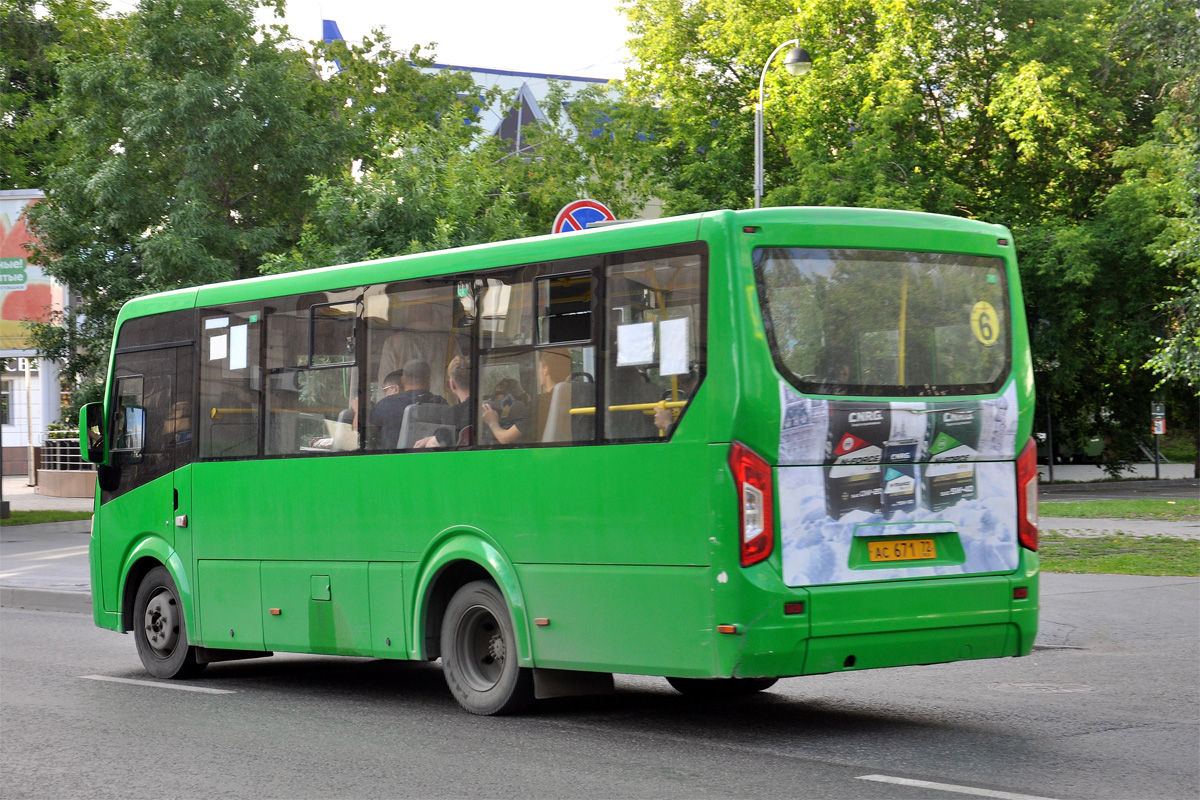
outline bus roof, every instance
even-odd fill
[[[844,225],[934,230],[994,236],[1008,236],[1006,227],[958,217],[921,212],[864,208],[826,207],[775,207],[761,209],[723,210],[652,220],[642,220],[575,233],[538,236],[400,256],[264,276],[155,293],[130,300],[119,313],[118,326],[127,319],[200,306],[214,306],[292,294],[517,265],[552,259],[562,259],[698,240],[702,221],[718,221],[730,226],[770,225],[784,223],[794,225]]]

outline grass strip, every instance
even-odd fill
[[[1075,502],[1041,501],[1039,508],[1040,514],[1047,517],[1096,519],[1101,518],[1184,521],[1200,518],[1200,500],[1181,499],[1177,500],[1149,499],[1109,500]]]
[[[1200,576],[1200,541],[1163,537],[1133,537],[1120,533],[1097,537],[1071,537],[1053,533],[1043,532],[1040,538],[1041,569],[1048,572],[1084,574],[1116,574],[1158,576]]]
[[[0,520],[0,526],[36,524],[89,519],[93,516],[91,512],[51,510],[44,510],[26,511],[12,510],[10,519]]]

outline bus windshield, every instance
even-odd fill
[[[777,366],[784,377],[803,393],[870,396],[932,396],[993,393],[1001,387],[1010,367],[1010,318],[1005,266],[1000,258],[934,253],[852,249],[791,248],[759,248],[754,251],[754,264],[765,322]]]

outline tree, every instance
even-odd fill
[[[569,202],[583,198],[602,199],[618,219],[636,216],[659,186],[647,163],[645,143],[656,122],[646,108],[629,102],[610,87],[588,86],[572,95],[562,82],[553,82],[542,105],[546,121],[526,127],[521,152],[511,152],[500,160],[505,184],[513,190],[517,207],[527,219],[527,228],[533,233],[548,233],[559,210]]]
[[[1153,137],[1140,147],[1119,154],[1132,167],[1149,163],[1161,165],[1161,181],[1166,196],[1156,208],[1164,221],[1164,230],[1151,248],[1151,256],[1177,274],[1169,289],[1174,295],[1159,306],[1165,317],[1163,335],[1157,338],[1159,347],[1146,365],[1164,381],[1176,380],[1188,383],[1194,392],[1200,395],[1200,10],[1172,0],[1134,0],[1123,19],[1122,38],[1136,56],[1150,61],[1165,74],[1164,106],[1157,117]]]
[[[317,205],[295,246],[270,258],[267,270],[285,271],[547,233],[559,208],[580,197],[602,197],[620,217],[639,211],[652,190],[637,162],[645,114],[603,88],[592,86],[572,96],[563,84],[553,85],[544,103],[545,122],[525,126],[520,152],[478,127],[478,116],[472,105],[503,99],[498,92],[481,97],[465,73],[447,70],[431,75],[398,73],[403,82],[395,85],[396,55],[388,38],[379,30],[360,46],[337,46],[320,50],[324,60],[336,59],[341,69],[320,89],[331,107],[344,108],[353,125],[356,168],[333,177],[312,177],[309,192]],[[418,66],[430,64],[415,47],[406,56]],[[442,98],[441,113],[429,113],[429,96]]]
[[[60,86],[52,111],[62,123],[58,162],[46,176],[47,198],[29,213],[40,242],[33,253],[49,274],[70,286],[83,303],[67,312],[66,326],[36,325],[34,335],[42,356],[67,360],[66,372],[94,385],[102,378],[115,315],[125,300],[145,292],[255,275],[265,256],[296,238],[309,205],[303,190],[308,173],[328,171],[342,144],[333,118],[312,113],[309,85],[320,79],[302,51],[282,47],[286,31],[255,28],[253,0],[143,0],[135,13],[105,18],[97,25],[69,25],[51,52]],[[51,23],[65,22],[55,15],[66,7],[50,6]]]
[[[316,204],[295,247],[270,257],[263,271],[279,272],[318,267],[524,236],[528,234],[525,217],[516,209],[513,193],[504,189],[496,163],[501,154],[496,144],[485,141],[470,149],[430,128],[389,134],[390,151],[379,153],[374,166],[356,174],[333,178],[313,177],[308,192]]]
[[[1194,10],[1175,0],[1134,0],[1133,8],[1108,0],[1033,0],[1016,4],[986,0],[758,0],[626,0],[635,64],[627,76],[632,97],[660,105],[667,130],[654,141],[655,168],[670,188],[664,195],[670,212],[748,206],[752,177],[752,117],[763,63],[775,45],[797,37],[813,56],[813,71],[802,79],[790,78],[777,63],[766,70],[765,149],[766,205],[843,205],[903,208],[986,219],[1014,228],[1030,317],[1040,402],[1051,406],[1059,442],[1106,435],[1111,462],[1134,455],[1135,438],[1143,433],[1152,380],[1140,369],[1164,331],[1156,306],[1172,299],[1171,285],[1183,285],[1177,268],[1148,255],[1172,236],[1178,213],[1160,214],[1171,193],[1160,183],[1163,159],[1138,165],[1133,155],[1153,133],[1165,92],[1176,78],[1133,46],[1130,20],[1171,6],[1166,22],[1180,29],[1195,25]]]
[[[5,189],[40,188],[42,171],[51,159],[54,133],[46,107],[57,92],[56,74],[46,55],[59,38],[58,30],[50,19],[38,19],[34,12],[35,0],[0,0],[0,186]]]

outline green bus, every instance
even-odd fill
[[[1031,439],[1034,386],[1012,237],[1004,227],[944,216],[868,209],[773,208],[707,213],[177,290],[131,300],[118,316],[105,399],[81,411],[81,449],[99,467],[90,556],[94,620],[102,628],[132,632],[144,667],[160,679],[190,677],[212,662],[284,652],[440,661],[459,704],[474,714],[512,713],[540,697],[611,690],[613,673],[662,676],[685,694],[732,694],[763,690],[780,677],[1029,654],[1037,631],[1037,461]]]

